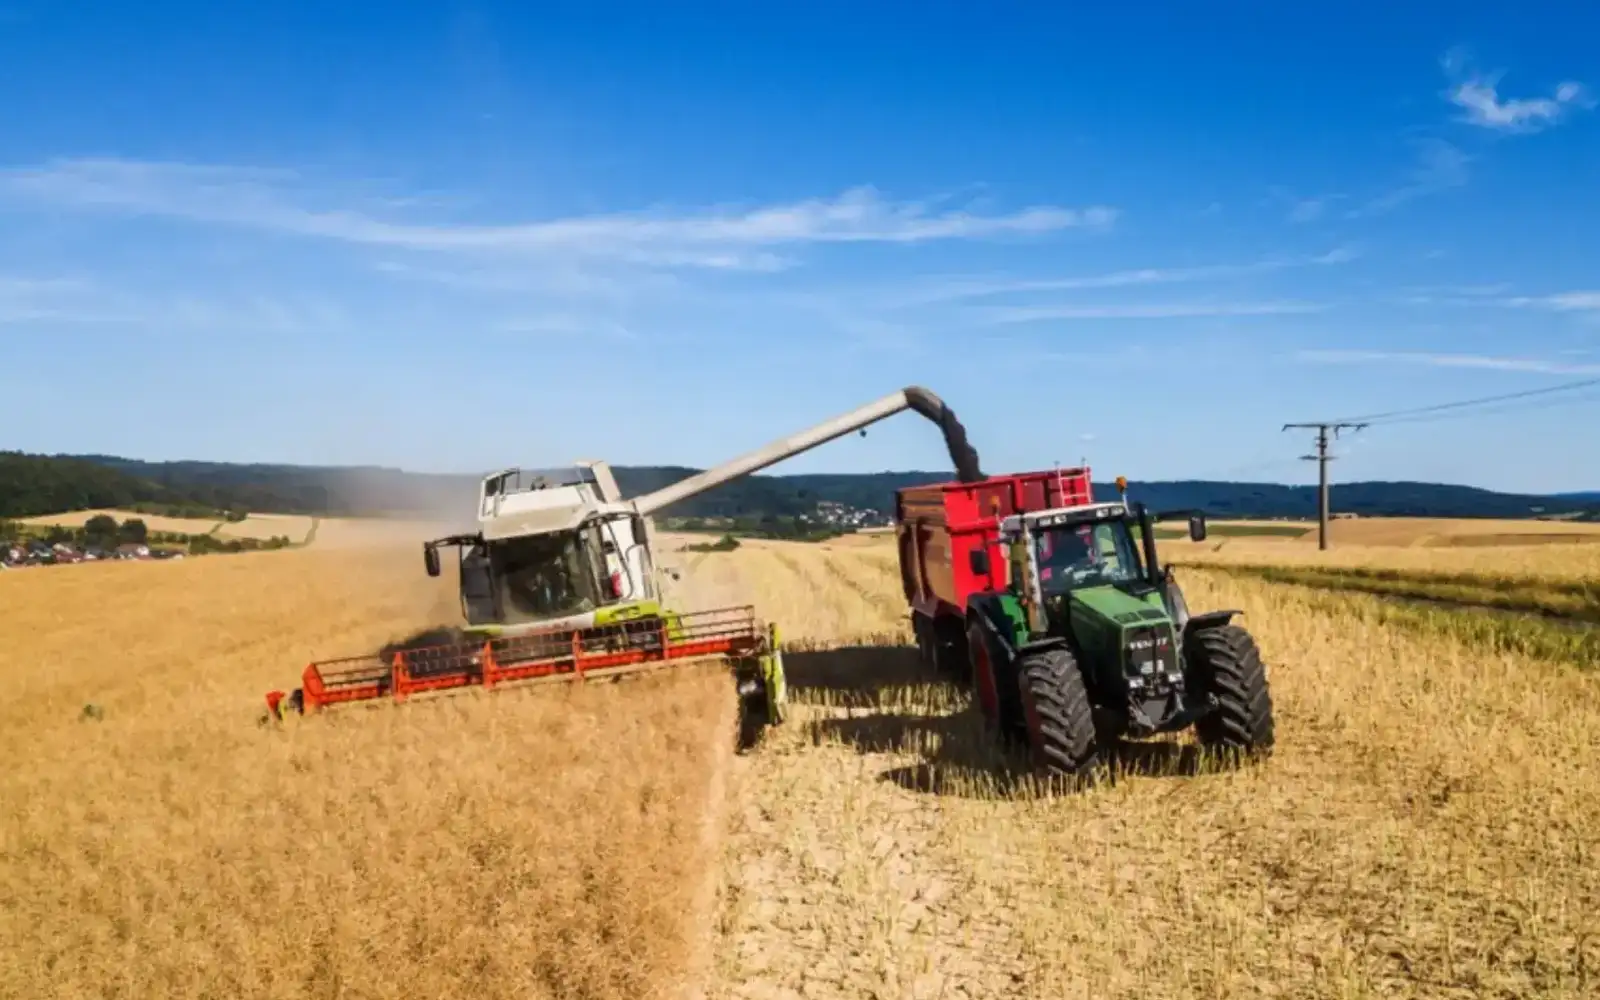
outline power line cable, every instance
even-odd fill
[[[1600,401],[1600,395],[1586,394],[1580,396],[1556,399],[1537,400],[1521,405],[1501,406],[1480,410],[1428,413],[1398,417],[1378,422],[1378,426],[1434,423],[1447,420],[1480,417],[1492,417],[1510,414],[1531,412],[1552,407],[1588,402]]]
[[[1465,400],[1343,418],[1340,423],[1365,423],[1369,424],[1392,421],[1396,418],[1406,417],[1457,409],[1490,403],[1520,399],[1592,386],[1600,385],[1600,377],[1596,377],[1523,391]]]

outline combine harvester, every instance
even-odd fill
[[[412,695],[477,686],[606,678],[716,660],[730,665],[740,699],[742,739],[748,744],[763,726],[782,721],[785,684],[777,626],[759,621],[751,605],[680,613],[663,606],[654,549],[654,513],[910,408],[940,426],[960,481],[982,480],[977,457],[953,412],[934,394],[915,385],[644,496],[624,500],[607,462],[594,461],[544,473],[510,469],[483,478],[478,496],[477,531],[424,542],[425,567],[430,576],[441,575],[439,548],[458,549],[460,596],[466,627],[433,629],[369,655],[310,663],[293,692],[272,691],[266,697],[272,716],[382,698],[402,700]]]
[[[905,488],[897,492],[896,519],[902,581],[922,659],[933,669],[971,685],[985,721],[1003,739],[1026,746],[1036,767],[1047,776],[1091,776],[1102,770],[1116,741],[1193,728],[1200,745],[1229,757],[1270,752],[1274,742],[1273,708],[1263,661],[1252,635],[1231,621],[1238,611],[1223,610],[1191,615],[1174,577],[1158,561],[1153,525],[1163,518],[1188,516],[1191,541],[1207,537],[1203,513],[1153,513],[1126,500],[1126,480],[1118,478],[1120,501],[1094,503],[1088,467]]]

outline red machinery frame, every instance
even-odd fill
[[[760,655],[768,649],[772,633],[757,619],[752,605],[651,618],[577,630],[544,630],[468,643],[455,643],[397,651],[389,662],[374,654],[313,662],[302,671],[302,687],[292,696],[276,690],[266,695],[269,708],[276,716],[285,697],[292,698],[296,709],[313,711],[337,704],[387,698],[402,701],[411,695],[476,686],[491,688],[503,683],[558,680],[573,681],[639,672],[709,657],[741,658]]]

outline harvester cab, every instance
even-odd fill
[[[652,514],[910,408],[939,426],[961,482],[981,480],[978,458],[955,415],[935,394],[915,385],[643,496],[624,500],[607,463],[592,460],[557,470],[506,469],[483,478],[478,491],[477,530],[423,542],[424,567],[430,576],[442,576],[441,547],[458,549],[458,581],[464,626],[430,630],[368,656],[313,663],[305,669],[300,690],[268,694],[269,708],[280,717],[283,704],[303,710],[344,702],[522,680],[579,680],[711,660],[731,665],[741,703],[742,738],[747,742],[765,725],[782,721],[786,686],[776,626],[760,621],[751,606],[684,612],[665,608],[655,554]]]
[[[1237,612],[1224,610],[1191,617],[1175,578],[1159,565],[1154,526],[1166,517],[1124,500],[1014,513],[999,522],[999,548],[1007,559],[1004,588],[974,597],[975,622],[967,637],[977,695],[985,716],[1006,736],[1027,744],[1037,764],[1050,773],[1077,774],[1099,769],[1114,741],[1194,728],[1200,744],[1222,751],[1266,751],[1273,743],[1272,704],[1260,655],[1252,636],[1230,621]],[[1190,540],[1206,538],[1204,514],[1188,514]],[[988,573],[986,551],[972,552],[973,571]]]
[[[468,634],[495,636],[538,628],[587,628],[659,613],[659,590],[646,518],[616,497],[609,470],[600,462],[565,470],[507,470],[484,478],[479,489],[479,532],[449,536],[423,543],[425,567],[430,576],[441,576],[439,548],[458,548],[460,597]]]

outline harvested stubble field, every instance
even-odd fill
[[[1454,613],[1425,633],[1389,618],[1383,597],[1274,582],[1214,567],[1182,571],[1193,607],[1242,607],[1272,666],[1280,745],[1265,766],[1188,776],[1177,745],[1131,756],[1117,784],[1074,795],[1047,795],[1013,772],[983,735],[963,693],[920,674],[910,652],[891,539],[810,544],[747,541],[731,553],[672,553],[682,606],[753,602],[784,629],[793,714],[749,755],[731,758],[730,685],[704,674],[573,690],[468,695],[305,720],[280,732],[255,727],[260,691],[287,684],[312,655],[364,648],[453,609],[449,582],[424,577],[414,548],[324,548],[199,559],[176,565],[117,564],[0,578],[17,640],[6,647],[0,737],[13,765],[0,784],[0,996],[661,996],[701,984],[710,997],[1582,997],[1600,987],[1600,803],[1594,796],[1600,708],[1594,677],[1551,653],[1494,652]],[[104,706],[103,721],[77,721],[84,701]]]
[[[717,995],[726,997],[1593,996],[1600,980],[1600,804],[1592,794],[1600,755],[1600,695],[1593,676],[1557,659],[1486,650],[1462,616],[1446,617],[1425,633],[1392,622],[1376,596],[1328,593],[1194,568],[1182,574],[1193,607],[1241,607],[1272,665],[1281,746],[1265,767],[1187,777],[1181,749],[1132,755],[1117,785],[1069,797],[1041,795],[998,760],[962,695],[919,674],[909,651],[884,644],[907,641],[892,546],[746,544],[730,554],[693,555],[691,578],[714,580],[717,594],[746,590],[795,637],[841,648],[788,655],[794,721],[736,764]]]

